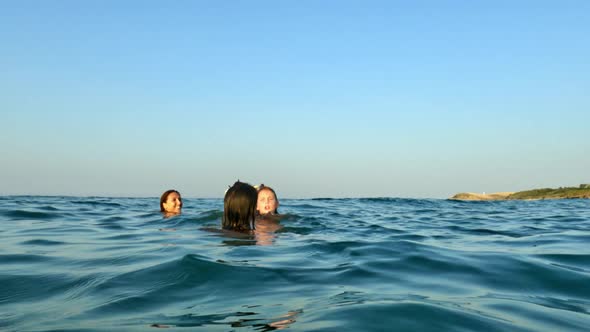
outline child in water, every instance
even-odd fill
[[[255,188],[249,184],[238,181],[227,190],[224,199],[224,210],[222,220],[222,227],[224,230],[228,230],[240,232],[252,232],[255,228],[255,222],[257,199],[258,194]]]
[[[276,195],[275,191],[270,187],[269,187],[262,184],[257,187],[258,194],[257,197],[257,207],[256,209],[257,215],[271,215],[278,214],[278,210],[279,202]]]
[[[256,227],[257,243],[260,245],[270,245],[274,239],[274,235],[276,231],[282,228],[279,222],[280,218],[278,214],[279,201],[274,190],[270,187],[269,187],[262,184],[256,187],[258,192],[257,198],[256,219]]]

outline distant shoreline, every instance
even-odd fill
[[[451,197],[450,199],[458,200],[477,201],[500,200],[531,200],[554,199],[572,199],[581,198],[590,199],[590,184],[582,184],[578,187],[563,187],[556,189],[548,188],[538,189],[516,192],[502,192],[486,194],[472,193],[459,193]]]

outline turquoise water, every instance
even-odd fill
[[[475,202],[404,199],[338,199],[282,200],[280,209],[283,214],[281,231],[254,238],[233,238],[207,229],[218,227],[222,213],[222,199],[186,199],[182,216],[165,219],[157,212],[157,198],[126,198],[13,196],[0,198],[0,331],[156,331],[158,327],[181,331],[269,331],[277,329],[300,331],[590,331],[590,200]]]

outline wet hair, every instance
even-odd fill
[[[260,185],[256,187],[257,191],[257,193],[259,193],[264,190],[268,190],[271,191],[274,196],[276,203],[277,207],[279,206],[279,201],[275,191],[270,187],[263,184],[260,184]],[[278,208],[276,208],[272,213],[277,214],[278,214]],[[261,214],[256,209],[256,214],[259,215]]]
[[[222,220],[222,228],[228,230],[243,232],[247,232],[255,229],[254,223],[257,201],[257,192],[255,188],[249,184],[238,181],[227,190],[224,199],[224,210]]]
[[[162,212],[166,212],[163,205],[167,200],[168,196],[172,193],[175,193],[179,195],[180,200],[182,200],[180,193],[177,190],[171,189],[166,191],[161,195],[160,200],[160,211]]]

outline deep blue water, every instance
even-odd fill
[[[282,328],[298,331],[590,331],[590,200],[464,202],[447,200],[381,199],[281,200],[282,230],[252,238],[233,238],[207,228],[219,228],[222,211],[222,199],[186,199],[182,216],[165,219],[157,211],[157,198],[48,197],[14,196],[0,198],[0,331],[158,331],[157,327],[168,327],[167,331],[268,331]]]

